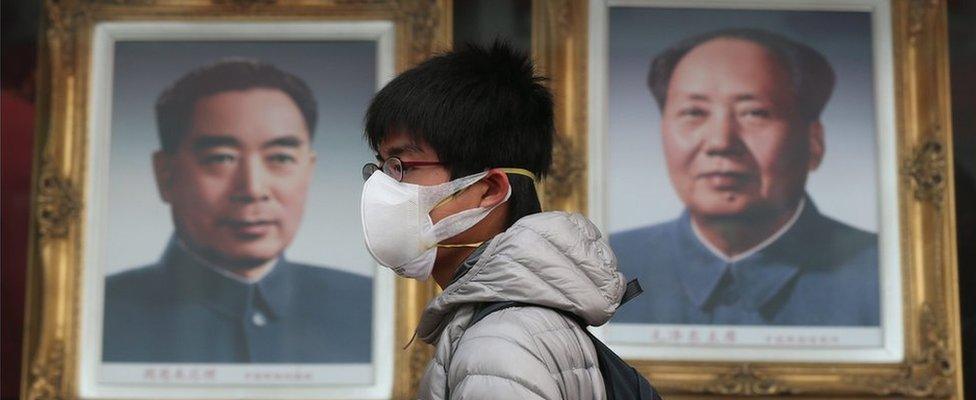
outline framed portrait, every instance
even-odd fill
[[[596,329],[608,345],[639,368],[666,395],[946,396],[960,398],[961,390],[951,176],[945,37],[945,11],[942,2],[851,0],[821,2],[769,1],[591,1],[587,2],[547,1],[534,7],[534,53],[552,81],[560,130],[553,177],[546,188],[550,207],[584,210],[606,234],[623,275],[640,280],[645,293],[621,306],[610,323]]]
[[[363,139],[362,121],[372,95],[398,72],[448,46],[450,5],[445,2],[185,2],[181,1],[113,2],[47,2],[46,7],[44,119],[37,149],[40,155],[34,231],[25,398],[120,398],[383,399],[411,397],[421,370],[414,360],[429,357],[429,350],[406,346],[430,287],[410,282],[395,282],[393,275],[376,264],[365,249],[359,215],[363,164],[374,158]]]

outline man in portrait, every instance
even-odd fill
[[[810,47],[774,33],[751,29],[732,29],[708,33],[682,41],[653,58],[647,82],[662,114],[661,135],[670,182],[686,209],[677,219],[610,235],[610,242],[625,276],[639,278],[646,292],[618,311],[614,323],[823,326],[878,326],[880,313],[877,235],[844,224],[820,213],[806,189],[807,176],[818,168],[826,150],[824,128],[819,117],[833,90],[834,71],[824,56]]]
[[[301,222],[317,156],[311,147],[317,118],[317,102],[303,80],[270,64],[234,58],[192,70],[167,88],[158,98],[155,111],[161,148],[151,157],[158,191],[170,208],[175,230],[159,262],[108,276],[106,280],[103,335],[103,362],[223,363],[344,363],[371,362],[372,279],[334,269],[295,263],[285,259],[284,252],[294,238]],[[133,234],[144,228],[132,221]]]

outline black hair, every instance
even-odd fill
[[[381,142],[391,134],[403,132],[416,142],[427,143],[450,171],[453,179],[499,167],[523,168],[542,178],[548,173],[552,159],[553,136],[555,131],[552,94],[543,84],[544,78],[536,74],[530,58],[504,42],[496,41],[488,47],[466,44],[453,51],[436,56],[399,75],[376,94],[365,116],[365,136],[371,148],[378,152]],[[513,191],[509,201],[508,226],[524,216],[542,211],[533,180],[522,175],[508,174]]]
[[[791,78],[792,88],[796,101],[797,116],[806,121],[812,121],[818,119],[834,87],[835,75],[831,65],[821,53],[809,46],[790,39],[782,35],[759,29],[734,28],[709,32],[686,39],[660,53],[652,60],[647,83],[660,109],[664,109],[671,77],[677,65],[686,54],[696,47],[713,39],[726,38],[746,40],[763,47],[785,68]]]
[[[193,70],[183,76],[162,92],[157,101],[155,106],[159,137],[163,151],[170,153],[174,153],[188,130],[196,102],[201,99],[218,93],[256,88],[267,88],[281,90],[293,100],[301,112],[311,139],[314,135],[315,126],[317,121],[317,103],[310,89],[303,80],[270,64],[251,59],[226,59]]]

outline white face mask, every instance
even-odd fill
[[[364,184],[361,206],[362,222],[367,249],[376,261],[404,277],[425,280],[431,275],[439,242],[455,236],[471,228],[483,219],[493,210],[507,200],[511,194],[510,186],[504,200],[493,206],[470,209],[448,216],[433,225],[429,212],[452,195],[472,185],[487,176],[487,171],[432,186],[425,186],[399,182],[378,169]],[[501,169],[506,172],[523,174],[535,178],[531,172],[519,169]],[[469,245],[440,245],[444,247],[456,247]]]

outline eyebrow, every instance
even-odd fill
[[[233,136],[227,135],[204,135],[193,139],[192,147],[194,151],[202,151],[218,147],[241,147],[240,141]],[[276,147],[280,147],[297,148],[302,146],[304,142],[300,137],[289,135],[270,140],[261,146],[264,149]]]
[[[753,94],[747,94],[742,94],[735,96],[734,101],[743,101],[758,100],[758,96],[757,96]]]
[[[239,141],[235,138],[231,136],[221,135],[204,135],[194,139],[192,143],[192,149],[195,151],[207,150],[216,147],[239,147],[240,145]]]
[[[735,101],[745,101],[758,100],[758,96],[754,94],[750,93],[736,95],[733,99]],[[695,93],[692,93],[687,96],[688,99],[702,101],[709,101],[710,99],[707,95]]]
[[[388,150],[388,157],[398,156],[406,152],[413,152],[418,153],[423,151],[420,146],[415,143],[409,143],[402,146],[395,147]],[[376,154],[377,161],[384,161],[380,154]]]
[[[261,148],[282,147],[297,148],[302,146],[305,142],[303,140],[295,136],[285,136],[277,138],[265,143]]]

